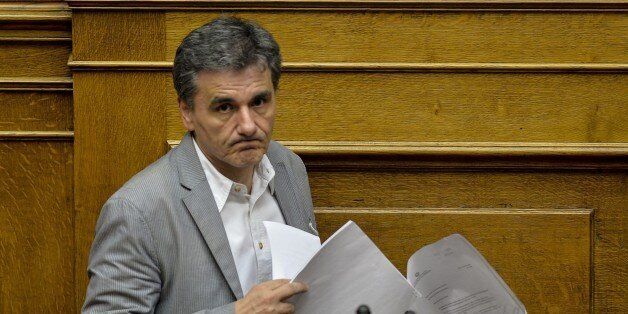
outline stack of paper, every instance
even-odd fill
[[[360,305],[367,305],[373,314],[386,313],[404,313],[409,310],[419,313],[526,313],[525,308],[499,276],[477,251],[461,235],[453,235],[417,251],[408,262],[408,277],[404,278],[401,274],[357,225],[350,220],[321,245],[318,237],[292,227],[272,222],[264,222],[269,238],[271,247],[274,279],[286,278],[305,283],[310,287],[306,293],[296,295],[287,301],[294,303],[297,313],[354,313]]]

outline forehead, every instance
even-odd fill
[[[240,70],[210,71],[201,71],[197,76],[197,86],[199,93],[206,97],[209,94],[228,94],[233,96],[272,90],[273,86],[270,72],[267,67],[263,67],[258,65],[252,65]]]

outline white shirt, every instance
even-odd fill
[[[275,172],[267,156],[263,156],[261,161],[254,169],[251,194],[245,185],[232,181],[220,173],[206,157],[194,139],[194,145],[224,225],[244,295],[255,285],[272,279],[272,268],[270,247],[263,221],[272,221],[285,224],[284,218],[274,197],[274,184],[273,180]]]

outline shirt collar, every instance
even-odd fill
[[[207,158],[196,142],[196,139],[193,139],[194,146],[207,179],[215,201],[219,212],[221,212],[231,192],[232,186],[236,183],[222,174],[221,174]],[[255,174],[261,179],[266,182],[270,190],[270,193],[274,195],[274,179],[275,171],[268,157],[264,154],[261,161],[255,168]]]
[[[260,163],[256,166],[255,170],[260,178],[268,182],[268,186],[272,195],[274,195],[274,180],[275,172],[273,167],[271,163],[266,154],[264,154]]]

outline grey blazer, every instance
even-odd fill
[[[122,313],[234,313],[234,301],[243,297],[238,276],[223,224],[189,133],[185,135],[179,146],[136,175],[111,197],[102,208],[97,224],[88,267],[89,283],[83,313],[105,312]],[[287,224],[311,233],[315,232],[316,225],[306,170],[300,158],[278,143],[271,141],[267,154],[275,170],[275,196]]]

